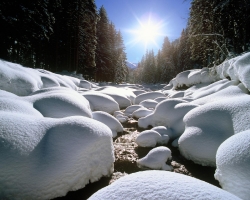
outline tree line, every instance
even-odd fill
[[[6,60],[19,63],[32,68],[40,68],[55,72],[66,70],[70,72],[75,71],[82,74],[87,80],[121,82],[127,80],[128,73],[128,69],[125,62],[126,60],[125,47],[123,43],[123,39],[120,31],[117,31],[114,25],[108,18],[107,12],[103,6],[97,10],[94,0],[36,0],[32,1],[20,0],[2,0],[0,3],[0,22],[1,26],[0,37],[0,58]]]
[[[182,32],[180,38],[172,42],[169,41],[168,37],[165,37],[164,42],[161,49],[154,56],[154,52],[148,50],[141,60],[136,70],[131,75],[134,82],[154,83],[159,82],[168,82],[180,72],[185,70],[206,67],[212,67],[219,64],[225,60],[250,50],[250,0],[211,0],[207,1],[201,0],[192,0],[191,3],[189,19],[186,27]]]

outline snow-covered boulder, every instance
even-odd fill
[[[157,101],[159,103],[162,101],[167,99],[167,97],[158,97],[153,100]]]
[[[197,105],[186,103],[186,101],[178,99],[168,99],[159,103],[156,107],[153,113],[145,117],[140,118],[138,121],[138,126],[143,128],[147,128],[150,125],[154,127],[157,126],[164,126],[172,129],[174,133],[173,138],[171,139],[173,139],[180,136],[183,132],[185,127],[183,120],[184,115],[194,108],[198,106]]]
[[[150,129],[156,131],[163,136],[167,136],[166,135],[170,138],[168,139],[173,139],[174,137],[174,135],[172,129],[168,128],[167,128],[164,126],[155,126],[157,127],[152,127],[154,128]]]
[[[147,93],[143,93],[137,96],[134,100],[134,104],[139,104],[141,101],[149,99],[153,99],[152,100],[158,97],[167,97],[161,92],[145,92]]]
[[[157,143],[158,144],[167,144],[169,140],[169,137],[165,135],[163,135],[163,136],[156,131],[152,130],[145,130],[140,133],[135,140],[138,146],[143,147],[155,147]]]
[[[143,107],[138,109],[132,113],[132,117],[138,118],[138,119],[142,117],[144,117],[148,115],[153,113],[153,110],[150,110],[146,108]]]
[[[137,96],[141,94],[147,92],[144,90],[133,90],[133,93]]]
[[[250,119],[250,95],[242,94],[237,96],[228,98],[225,97],[220,100],[203,105],[193,109],[184,117],[185,127],[186,127],[184,132],[181,136],[179,140],[179,145],[180,153],[185,157],[199,164],[209,166],[215,166],[215,159],[217,150],[220,145],[228,138],[237,133],[241,132],[245,130],[250,129],[250,125],[247,119]]]
[[[45,117],[59,118],[71,116],[83,116],[92,118],[92,114],[88,100],[81,95],[77,93],[77,92],[67,88],[53,87],[54,88],[43,89],[36,92],[27,97],[23,97],[25,99],[33,104],[34,108],[36,109]]]
[[[93,87],[90,85],[92,85],[89,81],[85,80],[81,80],[79,84],[79,85],[80,88],[84,88],[89,90]]]
[[[113,98],[108,95],[100,93],[94,92],[88,92],[81,94],[89,101],[91,110],[94,111],[102,111],[106,112],[110,114],[112,114],[116,111],[119,111],[119,105]]]
[[[210,69],[208,68],[205,68],[201,69],[196,69],[184,71],[180,73],[173,79],[172,80],[173,89],[175,89],[179,87],[186,86],[190,87],[190,86],[201,83],[210,83],[214,82],[219,79],[217,75],[212,73]]]
[[[250,173],[249,169],[250,165],[250,130],[246,130],[235,135],[229,138],[220,145],[217,151],[216,158],[216,166],[217,168],[215,173],[215,177],[219,182],[223,189],[245,200],[249,199],[250,195]]]
[[[129,99],[124,95],[118,94],[114,94],[110,92],[100,91],[104,94],[106,94],[110,96],[119,104],[119,108],[122,109],[126,108],[131,105],[131,103],[130,99]]]
[[[132,105],[128,107],[127,107],[124,112],[125,115],[129,116],[130,115],[135,111],[140,108],[144,108],[143,107],[142,105]]]
[[[45,118],[34,108],[32,104],[25,99],[14,95],[9,95],[8,92],[0,92],[2,95],[0,101],[0,120],[1,124],[0,133],[0,199],[51,199],[60,196],[64,196],[69,191],[76,190],[82,188],[91,181],[96,181],[103,176],[108,175],[113,171],[113,164],[114,160],[112,140],[112,132],[107,126],[97,121],[90,118],[78,116],[61,118],[62,119]]]
[[[250,60],[250,54],[249,52],[242,55],[224,62],[220,65],[216,67],[215,68],[216,72],[221,76],[219,77],[230,77],[232,81],[233,80],[240,81],[250,92],[250,64],[249,66]]]
[[[157,147],[149,151],[147,155],[144,157],[138,160],[137,163],[138,167],[142,168],[146,167],[146,168],[170,171],[174,170],[173,169],[172,167],[166,164],[167,161],[172,158],[171,154],[171,150],[169,148],[162,146],[158,147]]]
[[[93,116],[93,120],[94,119],[103,123],[109,127],[111,129],[113,137],[116,137],[118,132],[123,132],[123,127],[119,121],[119,120],[114,117],[111,115],[105,112],[101,111],[97,111],[92,113]]]
[[[144,100],[139,103],[139,105],[141,105],[145,107],[146,108],[151,109],[149,108],[154,109],[158,103],[157,101],[150,99],[146,99],[148,100]]]
[[[115,200],[120,199],[127,200],[136,199],[140,200],[145,199],[161,199],[174,200],[201,199],[212,200],[216,199],[225,200],[223,199],[232,200],[239,200],[239,198],[230,193],[210,184],[200,180],[184,175],[176,173],[166,171],[155,170],[145,171],[135,173],[122,177],[110,185],[98,191],[89,198],[89,200]]]
[[[46,70],[27,68],[17,64],[1,60],[0,61],[0,89],[11,92],[20,96],[24,96],[43,88],[52,87],[56,87],[61,86],[70,88],[77,91],[77,87],[71,79],[65,76],[59,75],[60,74],[55,74]]]
[[[126,116],[122,114],[118,114],[118,116],[117,114],[115,118],[118,119],[119,122],[123,123],[127,122],[129,118]]]

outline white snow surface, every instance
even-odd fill
[[[113,170],[113,164],[114,160],[111,130],[105,125],[97,121],[87,117],[75,116],[57,119],[44,117],[33,107],[32,103],[28,102],[25,98],[16,96],[10,93],[1,90],[0,117],[0,123],[1,127],[0,132],[0,199],[51,199],[60,196],[64,196],[68,191],[75,190],[82,188],[91,181],[96,181],[103,176],[110,174]]]
[[[183,133],[185,126],[183,119],[184,115],[194,108],[198,106],[197,105],[189,103],[183,100],[177,99],[168,99],[159,103],[156,107],[153,113],[145,117],[140,118],[138,121],[138,126],[143,128],[147,128],[150,125],[154,127],[157,126],[164,126],[172,129],[174,134],[172,139],[174,139],[178,137]]]
[[[89,101],[91,110],[94,111],[102,111],[106,112],[110,114],[112,114],[116,111],[119,111],[119,104],[110,96],[102,93],[96,92],[92,92],[93,91],[89,92],[85,92],[81,94]]]
[[[138,160],[137,159],[137,163],[138,167],[143,168],[148,168],[152,169],[161,170],[172,171],[173,169],[172,167],[166,164],[167,161],[172,158],[170,149],[164,146],[159,146],[161,147],[152,148],[154,149],[150,150],[146,156]]]
[[[215,200],[213,199],[222,200],[236,200],[240,199],[232,194],[208,183],[199,180],[188,176],[172,172],[156,170],[149,170],[151,171],[146,171],[134,173],[123,177],[119,179],[110,185],[98,191],[89,198],[89,200],[115,200],[119,199],[128,200],[134,199],[141,200],[160,199],[177,200],[198,199]]]
[[[250,130],[247,130],[232,136],[223,142],[218,149],[216,156],[216,166],[217,168],[215,173],[215,177],[219,182],[223,189],[245,200],[249,199],[250,195],[250,173],[249,169],[250,163]]]
[[[173,132],[172,129],[168,128],[167,128],[164,126],[157,126],[151,129],[152,130],[156,131],[163,136],[168,136],[170,140],[171,139],[174,138]]]
[[[20,96],[24,96],[43,88],[61,86],[70,88],[77,91],[77,87],[74,83],[69,77],[56,74],[53,73],[45,70],[37,69],[33,69],[24,67],[18,64],[13,63],[1,60],[0,61],[0,89],[11,92]]]
[[[158,144],[167,144],[169,140],[169,137],[166,135],[162,135],[157,132],[158,131],[152,130],[145,130],[140,133],[135,140],[138,146],[143,147],[155,147],[157,143]]]
[[[152,100],[158,97],[166,97],[162,92],[158,92],[156,91],[154,92],[148,92],[140,94],[137,96],[136,97],[134,100],[134,104],[138,104],[144,100],[152,99]]]
[[[92,113],[93,117],[93,119],[94,119],[105,124],[106,125],[111,129],[113,137],[116,137],[118,132],[123,132],[123,127],[121,123],[120,123],[118,119],[117,119],[111,115],[105,112],[101,111],[97,111]]]
[[[216,152],[221,143],[231,136],[237,133],[241,132],[245,130],[250,129],[249,118],[250,120],[250,96],[241,92],[241,95],[237,95],[234,97],[226,98],[226,96],[220,100],[215,101],[210,103],[207,103],[192,110],[184,117],[185,127],[185,132],[181,136],[179,140],[179,148],[182,155],[188,159],[192,160],[197,163],[202,165],[211,166],[215,166],[215,161]]]
[[[142,117],[144,117],[148,115],[153,113],[153,110],[150,110],[144,107],[140,108],[136,110],[132,113],[132,117],[138,118],[138,119]]]
[[[139,105],[141,105],[145,107],[146,108],[151,109],[149,108],[154,109],[158,103],[157,101],[150,99],[146,99],[148,100],[144,100],[139,103]]]

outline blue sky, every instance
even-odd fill
[[[127,56],[127,60],[133,63],[138,63],[147,50],[145,49],[153,49],[156,54],[163,44],[163,40],[165,36],[169,37],[170,41],[172,41],[180,37],[182,29],[186,27],[188,16],[189,14],[190,0],[185,1],[183,0],[95,0],[96,5],[98,10],[103,5],[107,12],[110,21],[114,23],[116,29],[121,31],[126,49]],[[145,37],[135,32],[141,29],[140,27],[148,23],[149,18],[151,22],[151,26],[150,30],[143,32],[151,32],[151,30],[155,29],[154,36],[151,40],[147,42],[141,39]]]

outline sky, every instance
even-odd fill
[[[156,54],[159,49],[161,49],[164,39],[166,36],[172,41],[180,37],[182,29],[186,27],[189,12],[190,0],[121,0],[95,0],[98,10],[103,5],[107,12],[109,20],[114,24],[117,31],[120,30],[122,34],[126,50],[127,60],[132,63],[138,63],[146,52],[146,49],[152,50],[153,49]]]

